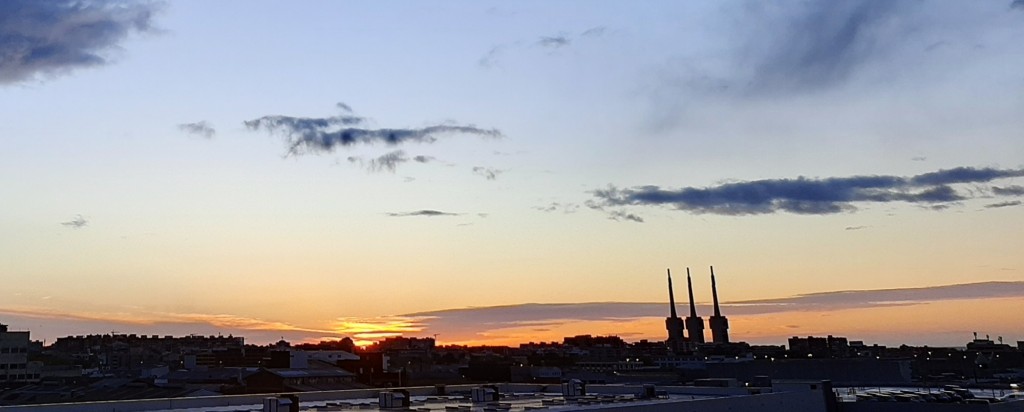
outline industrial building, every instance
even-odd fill
[[[689,306],[689,315],[684,320],[677,316],[672,279],[670,270],[668,270],[668,286],[669,292],[670,314],[665,321],[668,334],[667,344],[672,351],[679,353],[697,351],[705,342],[704,331],[705,327],[703,318],[698,315],[694,298],[692,280],[689,269],[687,267],[687,283]],[[721,345],[729,344],[728,325],[728,319],[721,313],[718,296],[716,281],[713,267],[710,267],[711,275],[713,306],[713,315],[709,319],[709,324],[712,334],[712,344]]]

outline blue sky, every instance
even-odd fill
[[[1002,0],[979,2],[625,2],[97,2],[77,9],[64,2],[7,2],[0,23],[0,247],[0,310],[57,317],[77,313],[118,321],[165,322],[182,314],[242,318],[312,330],[332,330],[338,319],[371,318],[456,308],[529,303],[652,302],[663,300],[663,268],[716,264],[733,300],[764,299],[838,290],[918,287],[990,281],[1022,281],[1024,141],[1023,5]],[[283,286],[306,298],[289,302]]]

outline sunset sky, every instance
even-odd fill
[[[831,334],[890,344],[903,342],[961,345],[975,332],[1024,341],[1024,262],[1024,1],[734,1],[641,2],[351,1],[0,2],[0,322],[41,339],[84,333],[243,334],[253,343],[352,336],[363,342],[395,333],[437,337],[440,343],[514,343],[582,333],[619,334],[629,339],[664,339],[665,268],[672,268],[683,303],[685,267],[690,267],[703,316],[710,300],[709,265],[714,266],[734,339],[781,344],[788,335]]]

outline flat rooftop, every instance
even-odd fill
[[[648,411],[666,411],[679,409],[708,411],[733,410],[738,406],[752,407],[761,412],[799,410],[812,412],[824,405],[820,382],[810,382],[782,390],[769,388],[658,386],[654,388],[654,396],[650,396],[650,388],[642,385],[587,385],[584,396],[563,396],[560,385],[513,384],[479,385],[452,385],[444,387],[443,392],[437,387],[422,387],[400,388],[409,392],[410,405],[406,408],[380,408],[379,393],[398,390],[387,388],[291,393],[299,398],[300,411],[339,411],[362,410],[436,412],[513,412],[536,411],[597,410],[609,409],[620,410],[642,409]],[[265,398],[278,399],[280,394],[259,394],[255,395],[234,395],[118,401],[88,402],[0,407],[0,412],[53,412],[71,410],[83,412],[108,412],[114,410],[123,412],[262,412]],[[472,402],[471,390],[482,387],[496,388],[500,395],[497,401]],[[287,411],[287,406],[282,406],[279,411]]]
[[[407,408],[379,408],[377,398],[344,399],[301,402],[300,410],[309,411],[383,410],[388,411],[397,409],[422,412],[517,412],[546,410],[555,411],[593,409],[599,409],[604,405],[650,405],[675,401],[717,398],[722,396],[700,395],[671,395],[649,399],[639,399],[632,395],[590,395],[572,398],[566,398],[556,393],[513,393],[504,395],[498,402],[472,402],[468,395],[464,396],[411,396],[411,405]],[[153,412],[250,412],[263,411],[261,404],[243,405],[224,407],[202,407],[157,410]]]

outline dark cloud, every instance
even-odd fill
[[[117,49],[118,43],[134,32],[146,32],[151,30],[152,17],[159,7],[159,3],[146,1],[70,1],[0,0],[0,84],[31,80],[41,76],[59,75],[78,68],[104,65],[109,63],[109,53]]]
[[[681,189],[666,189],[656,186],[644,186],[622,189],[613,187],[594,191],[595,200],[588,204],[591,208],[602,210],[609,206],[664,205],[695,213],[707,213],[725,215],[750,215],[783,212],[798,214],[829,214],[856,210],[855,203],[868,203],[904,202],[922,204],[934,208],[945,208],[951,203],[980,195],[973,192],[965,194],[953,188],[951,184],[980,183],[1011,177],[1024,176],[1024,169],[1004,169],[959,167],[909,177],[889,176],[862,176],[816,179],[801,177],[794,179],[771,179],[729,183],[708,187],[685,187]]]
[[[947,169],[915,176],[912,179],[912,183],[919,185],[942,185],[960,183],[976,183],[987,182],[998,179],[1024,176],[1024,169],[1005,169],[959,167],[951,169]]]
[[[201,122],[179,124],[177,128],[189,134],[198,135],[208,139],[213,137],[216,132],[213,126],[206,121],[199,121]]]
[[[1000,187],[993,187],[991,188],[994,194],[998,195],[1007,196],[1020,196],[1024,195],[1024,186],[1016,185]]]
[[[74,229],[79,229],[84,227],[88,225],[88,220],[83,217],[81,214],[75,216],[72,220],[59,223],[62,225]]]
[[[503,172],[503,170],[492,168],[476,166],[472,170],[474,173],[484,177],[488,180],[496,180],[498,176]]]
[[[544,47],[553,48],[559,48],[570,45],[571,41],[567,36],[563,35],[559,35],[557,36],[543,36],[538,40],[537,44]]]
[[[1011,9],[1024,9],[1024,0],[1013,0],[1010,5]]]
[[[1007,207],[1018,206],[1022,205],[1022,201],[1017,200],[1019,201],[1009,201],[990,204],[984,206],[984,207],[989,208],[1000,208]]]
[[[418,155],[412,158],[413,161],[420,163],[428,163],[436,160],[436,158],[432,156]]]
[[[800,3],[803,7],[790,16],[780,36],[766,36],[758,30],[751,41],[767,52],[755,67],[755,74],[749,86],[753,91],[808,90],[825,88],[844,81],[857,69],[877,53],[879,48],[889,43],[880,27],[895,16],[893,12],[898,3],[885,0],[869,0],[853,2],[840,2],[825,0],[817,0]]]
[[[345,113],[339,115],[320,118],[297,117],[277,115],[266,116],[244,122],[245,126],[251,130],[263,130],[284,135],[289,147],[289,154],[295,155],[309,153],[332,152],[337,146],[348,146],[360,143],[370,143],[381,142],[391,145],[396,145],[407,142],[434,142],[440,135],[467,134],[488,137],[502,137],[501,132],[496,129],[482,129],[472,125],[444,124],[433,125],[420,128],[388,128],[374,129],[352,126],[364,124],[367,119],[350,114],[352,109],[340,102],[337,107]]]
[[[460,216],[460,213],[456,213],[446,212],[434,210],[425,209],[411,212],[405,212],[387,213],[388,216],[395,217],[413,217],[417,216],[428,217],[451,216]]]

